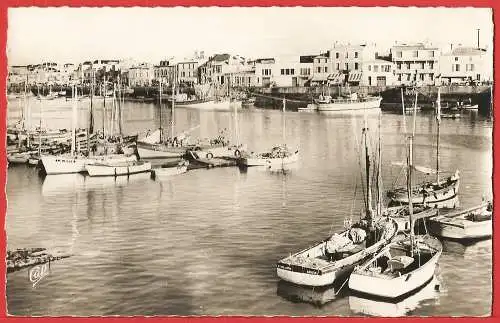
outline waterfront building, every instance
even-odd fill
[[[347,44],[341,44],[335,43],[332,49],[328,52],[330,60],[330,73],[328,77],[328,84],[339,84],[346,82],[351,85],[359,85],[362,83],[363,73],[363,66],[364,62],[371,62],[378,58],[378,49],[376,44],[359,44],[355,45]]]
[[[364,61],[361,68],[362,74],[360,85],[367,86],[382,86],[380,87],[390,86],[394,85],[395,78],[393,65],[392,61],[388,60],[379,59],[375,59],[370,61]]]
[[[274,63],[275,65],[276,59],[274,58],[260,58],[248,61],[247,63],[250,69],[254,74],[254,86],[259,87],[270,87],[272,83],[273,69]]]
[[[191,86],[198,83],[198,74],[199,62],[193,58],[188,60],[181,61],[176,64],[177,74],[177,82],[186,84]]]
[[[14,65],[16,66],[11,66],[9,67],[8,76],[8,84],[19,84],[23,83],[27,81],[28,71],[28,67],[25,65]]]
[[[415,84],[420,86],[425,85],[433,85],[435,84],[439,69],[439,64],[440,50],[436,47],[429,46],[422,43],[416,44],[397,44],[391,48],[391,56],[395,69],[395,85],[411,85]]]
[[[159,65],[155,65],[154,68],[154,78],[155,82],[160,82],[165,85],[171,85],[174,78],[174,72],[176,68],[174,64],[173,59],[168,59],[170,60],[164,60],[160,61]]]
[[[470,47],[456,47],[449,52],[440,56],[440,79],[443,84],[469,84],[489,81],[489,67],[486,62],[488,58],[486,49]]]
[[[316,56],[313,58],[312,71],[311,85],[322,85],[327,84],[328,80],[328,76],[332,73],[332,65],[331,60],[328,53],[324,53]]]
[[[217,54],[211,57],[205,62],[201,64],[198,70],[198,80],[200,84],[225,85],[230,81],[232,74],[247,71],[248,68],[244,58],[238,55],[233,55],[225,53],[226,54]]]
[[[146,63],[142,63],[128,69],[127,74],[128,86],[132,87],[145,86],[150,86],[154,77],[154,69],[150,64]]]

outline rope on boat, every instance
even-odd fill
[[[341,286],[337,292],[335,292],[335,296],[337,296],[343,288],[348,281],[350,276],[348,276]]]

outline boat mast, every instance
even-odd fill
[[[163,136],[162,117],[162,83],[160,78],[159,85],[159,111],[160,123],[159,132],[160,130],[159,136],[159,140],[161,144],[163,141]]]
[[[381,134],[381,111],[379,114],[379,122],[378,127],[379,135],[378,156],[378,168],[377,173],[378,171],[377,182],[377,215],[380,216],[382,215],[382,187],[381,189],[382,181],[382,163]]]
[[[440,98],[441,100],[440,92],[440,88],[438,87],[437,108],[437,113],[436,117],[437,125],[437,137],[436,158],[436,183],[439,183],[439,156],[440,136],[440,132],[441,112],[441,107]]]
[[[118,119],[119,135],[122,136],[123,126],[122,113],[123,103],[121,97],[122,99],[123,94],[121,88],[121,84],[120,77],[118,74],[117,79],[118,95],[117,99],[118,109]]]
[[[75,130],[77,119],[76,121],[77,115],[77,86],[73,85],[73,94],[72,115],[72,128],[71,137],[72,135],[71,144],[71,156],[75,156],[76,136],[76,130]]]
[[[103,138],[107,137],[105,135],[105,129],[106,111],[106,75],[104,71],[103,94],[103,99],[104,97],[103,106],[102,124]]]
[[[401,96],[402,110],[404,116],[405,114],[405,109],[404,98],[403,87],[401,87]]]
[[[175,119],[174,121],[175,113],[175,92],[176,78],[175,67],[174,65],[173,71],[173,75],[172,80],[173,78],[172,85],[172,98],[171,125],[171,137],[173,140],[174,136],[174,131]]]
[[[418,102],[418,92],[416,88],[417,87],[414,87],[415,95],[415,100],[413,110],[413,125],[412,136],[415,136],[416,120],[417,100]]]
[[[368,126],[366,116],[365,116],[363,132],[363,134],[365,145],[365,156],[366,178],[366,192],[367,196],[366,203],[366,210],[367,216],[371,221],[372,217],[372,194],[371,190],[370,171],[370,157],[369,152],[367,132],[368,132]]]
[[[412,151],[413,147],[413,136],[409,136],[408,162],[407,183],[408,202],[409,208],[410,233],[411,252],[411,256],[413,256],[414,250],[414,227],[413,214],[412,191],[412,180],[411,182],[413,163],[413,155]]]
[[[93,107],[93,99],[94,93],[95,75],[95,71],[92,67],[92,78],[90,96],[90,113],[89,128],[89,132],[91,135],[94,131],[94,126]]]

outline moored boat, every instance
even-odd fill
[[[373,97],[359,98],[357,93],[353,93],[349,98],[338,98],[334,99],[328,96],[315,100],[315,103],[319,112],[365,112],[369,110],[373,110],[375,111],[380,110],[381,97]]]
[[[286,165],[297,162],[299,157],[299,150],[291,151],[284,145],[280,145],[272,148],[270,152],[256,154],[254,153],[250,153],[242,156],[240,163],[244,166],[273,166]]]
[[[187,170],[189,163],[187,160],[182,160],[184,161],[179,162],[179,164],[175,166],[167,166],[159,168],[156,168],[152,170],[152,174],[154,178],[160,180],[165,178],[169,178],[173,176],[182,174],[187,172]]]
[[[139,173],[148,172],[151,170],[151,162],[137,161],[115,162],[110,162],[108,159],[104,162],[88,164],[85,166],[89,176],[119,176],[135,174]]]
[[[429,230],[433,235],[445,238],[454,239],[467,240],[487,238],[492,236],[492,215],[493,210],[491,202],[488,202],[465,210],[453,212],[448,214],[442,214],[429,219]]]
[[[349,279],[349,287],[353,293],[365,297],[374,297],[385,300],[392,300],[406,297],[427,284],[434,276],[438,261],[442,252],[442,243],[437,239],[427,235],[415,235],[414,231],[415,223],[419,218],[413,214],[412,200],[409,195],[410,234],[400,239],[396,239],[378,252],[371,258],[355,268]],[[411,176],[413,163],[412,144],[413,136],[409,137],[408,159],[407,186],[411,188]],[[411,194],[409,189],[406,194]]]

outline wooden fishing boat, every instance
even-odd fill
[[[467,240],[487,238],[492,236],[492,220],[493,210],[491,202],[488,202],[465,210],[439,215],[430,219],[429,220],[429,230],[433,235],[446,238],[454,239]]]
[[[429,283],[434,276],[437,264],[442,252],[442,245],[440,241],[433,237],[426,235],[414,235],[415,222],[420,218],[413,214],[412,200],[409,196],[410,235],[401,239],[397,239],[389,244],[371,258],[355,268],[349,279],[349,287],[354,293],[363,297],[374,297],[386,300],[404,298]],[[412,147],[413,136],[409,136],[407,186],[411,188],[411,171],[413,162]],[[408,195],[412,194],[408,191]]]
[[[115,162],[111,162],[108,160],[104,161],[106,162],[88,164],[85,166],[88,173],[90,177],[99,176],[119,176],[135,174],[140,173],[147,172],[151,171],[151,163],[142,161]]]
[[[366,118],[363,130],[363,135],[365,148],[367,188],[365,194],[365,215],[363,219],[353,225],[350,224],[351,220],[347,218],[344,224],[345,230],[335,234],[309,248],[304,249],[281,260],[277,263],[277,276],[284,280],[298,285],[315,286],[322,286],[329,285],[349,275],[355,266],[377,252],[386,245],[391,242],[398,232],[397,222],[389,217],[381,216],[382,203],[380,185],[377,185],[378,193],[377,212],[372,211],[372,201],[370,169],[370,155],[368,149]],[[381,179],[377,177],[377,182]]]
[[[318,111],[318,106],[316,104],[310,103],[309,105],[308,103],[306,107],[299,107],[298,110],[300,112],[313,112]]]
[[[341,98],[333,99],[328,96],[317,99],[315,101],[318,111],[323,112],[366,112],[366,110],[380,110],[381,97],[376,97],[358,98],[357,94],[353,93],[350,98]]]
[[[163,166],[160,168],[156,168],[152,170],[152,174],[154,178],[160,180],[172,177],[173,176],[179,175],[187,172],[189,163],[187,160],[183,160],[176,166]]]
[[[396,188],[387,192],[387,196],[394,202],[399,203],[408,204],[411,197],[413,204],[436,203],[452,199],[457,195],[459,189],[460,181],[459,171],[457,169],[454,174],[443,179],[440,178],[439,158],[440,136],[441,109],[440,96],[440,90],[438,87],[437,110],[436,114],[437,126],[436,164],[436,169],[434,170],[427,167],[411,165],[412,171],[416,170],[428,174],[435,174],[436,178],[435,181],[427,181],[415,186],[410,186],[411,190],[411,195],[408,194],[408,187]],[[416,114],[414,112],[413,117],[413,124],[415,129],[415,118]]]
[[[26,164],[31,156],[37,152],[35,151],[27,151],[25,152],[15,152],[7,154],[7,160],[9,164]]]

